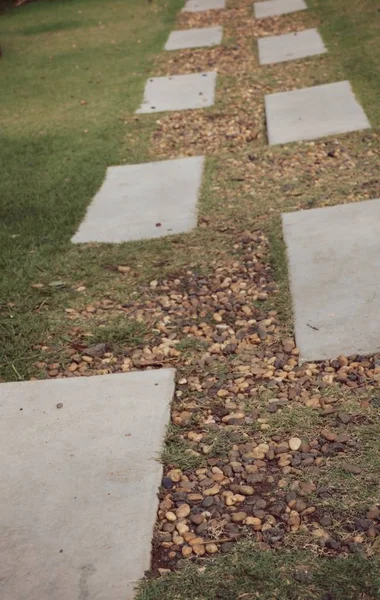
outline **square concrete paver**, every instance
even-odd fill
[[[209,10],[220,10],[225,8],[226,0],[187,0],[183,9],[182,8],[182,12],[199,12]]]
[[[302,140],[309,140],[331,135],[370,128],[370,124],[362,108],[356,100],[348,80],[336,83],[326,84],[287,92],[283,92],[265,96],[265,104],[269,144],[278,144]]]
[[[158,504],[157,492],[161,482],[162,468],[157,460],[169,418],[169,405],[174,392],[174,369],[159,370],[100,376],[0,384],[0,413],[1,451],[0,492],[1,500],[0,525],[1,598],[8,600],[131,600],[134,596],[134,584],[150,566],[151,542]]]
[[[305,4],[304,0],[265,0],[267,1],[254,2],[254,14],[255,18],[263,18],[280,15],[287,14],[307,9],[307,5]]]
[[[174,31],[171,33],[165,46],[165,50],[173,50],[191,48],[213,46],[221,43],[223,31],[221,26],[215,26],[217,27],[201,28],[197,28],[186,30]]]
[[[258,40],[259,60],[260,64],[267,64],[283,62],[307,57],[321,54],[327,52],[320,35],[316,29],[309,29],[300,32],[296,32],[282,35],[265,37]]]
[[[110,243],[118,243],[159,237],[186,232],[194,228],[197,223],[197,201],[203,173],[204,157],[192,157],[134,165],[111,167],[107,169],[106,179],[89,206],[87,213],[77,232],[71,240],[75,243],[101,242]]]
[[[380,351],[380,313],[379,309],[380,281],[378,275],[380,268],[380,199],[363,202],[283,214],[283,226],[288,255],[291,286],[294,306],[296,341],[304,361],[330,359],[343,355],[376,353]]]
[[[216,72],[208,72],[206,73],[200,73],[151,78],[146,84],[143,101],[136,113],[153,113],[165,111],[174,111],[188,109],[194,109],[207,107],[213,105],[216,81]]]

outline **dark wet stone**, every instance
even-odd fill
[[[214,497],[210,496],[209,497],[205,497],[202,501],[202,503],[201,503],[204,508],[208,508],[212,506],[214,503]]]
[[[201,535],[206,531],[208,526],[207,521],[203,521],[200,525],[197,526],[195,530],[197,534],[197,535]]]
[[[185,493],[181,492],[175,492],[173,495],[173,500],[177,503],[186,503],[187,501],[187,496]]]
[[[256,509],[265,509],[267,505],[267,501],[262,498],[257,498],[255,502],[255,505]]]
[[[332,524],[332,518],[328,515],[323,515],[320,520],[320,524],[325,527],[331,526]]]
[[[172,489],[174,485],[173,481],[168,477],[164,476],[162,480],[162,486],[166,489]]]

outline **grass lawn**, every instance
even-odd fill
[[[3,14],[0,18],[0,33],[3,55],[0,63],[1,83],[0,95],[1,113],[0,168],[2,174],[0,184],[0,266],[2,275],[0,286],[2,355],[0,359],[0,373],[6,379],[22,379],[31,374],[31,346],[42,339],[55,318],[35,309],[42,304],[57,309],[72,294],[71,283],[84,277],[99,278],[99,251],[85,252],[71,246],[69,241],[83,217],[90,200],[102,182],[107,166],[141,161],[146,158],[147,139],[142,139],[132,150],[125,135],[124,116],[132,114],[141,101],[146,78],[152,73],[154,55],[161,51],[173,24],[173,19],[181,4],[181,0],[160,0],[152,4],[147,1],[115,0],[108,2],[101,0],[67,0],[60,2],[40,0]],[[46,286],[42,295],[30,285],[43,281]],[[66,286],[49,287],[49,283],[63,280]]]
[[[0,151],[1,337],[0,379],[5,380],[103,374],[172,365],[178,370],[171,424],[162,456],[165,472],[180,470],[179,492],[161,488],[151,576],[141,586],[137,600],[256,600],[374,600],[380,598],[379,563],[380,548],[379,473],[380,464],[379,359],[341,359],[300,366],[292,337],[292,319],[280,218],[282,212],[380,197],[379,163],[380,155],[380,77],[379,14],[377,0],[310,0],[310,10],[254,23],[251,0],[229,0],[227,11],[180,15],[181,0],[109,0],[40,0],[0,16],[2,60]],[[109,165],[196,155],[208,156],[199,205],[199,226],[194,232],[165,239],[118,245],[70,245],[70,241]],[[189,560],[182,560],[181,540],[174,545],[165,518],[168,504],[175,509],[206,477],[220,481],[226,468],[226,485],[237,490],[244,482],[237,459],[249,450],[246,444],[285,444],[294,435],[304,443],[307,464],[296,467],[259,459],[249,472],[262,506],[259,530],[237,525],[232,550],[222,548],[236,506],[224,507],[221,492],[206,515],[216,558],[193,554]],[[349,79],[371,122],[373,129],[304,143],[268,147],[265,134],[264,94]],[[185,73],[218,69],[216,105],[204,110],[134,116],[147,76]],[[329,51],[325,55],[264,67],[258,65],[255,38],[300,30],[318,26]],[[222,46],[165,53],[162,49],[169,30],[223,24]],[[299,526],[289,527],[289,503],[299,509]],[[240,415],[229,422],[221,420],[235,411]],[[174,571],[156,579],[159,568]],[[252,512],[252,504],[245,500],[244,510]],[[273,412],[270,400],[280,402]]]

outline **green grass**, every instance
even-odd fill
[[[183,437],[181,428],[171,424],[168,428],[164,446],[161,453],[161,461],[164,465],[179,468],[184,471],[191,469],[197,468],[205,464],[205,458],[192,450],[191,446],[187,443]]]
[[[333,0],[309,0],[310,7],[320,20],[319,28],[329,51],[333,55],[335,62],[341,66],[347,78],[352,84],[358,98],[370,119],[373,127],[380,128],[380,106],[378,101],[380,92],[380,50],[379,46],[380,26],[380,16],[378,0]]]
[[[70,239],[83,217],[87,206],[103,180],[107,166],[145,161],[149,130],[132,150],[126,134],[125,117],[133,113],[140,103],[146,78],[152,74],[154,57],[162,48],[183,0],[158,0],[154,2],[129,0],[91,0],[40,0],[8,12],[0,17],[0,33],[3,55],[0,64],[1,73],[0,184],[0,295],[2,347],[0,359],[0,376],[7,380],[30,377],[31,346],[40,342],[53,326],[52,306],[57,311],[71,301],[75,282],[84,278],[92,280],[94,287],[109,276],[102,268],[102,258],[106,264],[116,254],[119,259],[126,252],[121,248],[83,249],[70,246]],[[41,281],[46,283],[62,278],[67,285],[61,290],[33,290],[30,285]],[[37,314],[36,309],[42,301],[45,307]]]
[[[147,331],[146,326],[139,321],[127,319],[126,317],[122,316],[117,318],[112,319],[109,324],[99,324],[94,327],[93,334],[91,338],[91,343],[105,343],[114,346],[119,346],[135,344],[141,344]]]
[[[190,597],[196,600],[374,600],[380,599],[380,562],[378,558],[366,559],[359,556],[344,558],[330,558],[318,559],[307,551],[260,551],[254,543],[246,541],[237,545],[235,550],[227,556],[200,564],[189,564],[176,575],[171,575],[143,584],[136,600],[158,600],[169,598],[176,600],[186,600]],[[302,582],[300,574],[307,570]]]

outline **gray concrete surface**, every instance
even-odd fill
[[[165,111],[171,111],[202,108],[210,106],[214,104],[214,97],[217,72],[208,72],[206,73],[199,73],[152,78],[147,81],[145,89],[143,102],[136,113],[155,113]]]
[[[260,64],[267,64],[284,62],[321,54],[326,52],[325,46],[317,29],[306,29],[308,30],[281,35],[264,37],[258,40],[259,60]]]
[[[183,9],[182,8],[182,12],[199,12],[209,10],[217,10],[224,9],[226,0],[187,0]]]
[[[298,11],[308,9],[304,1],[305,0],[265,0],[265,1],[254,2],[254,15],[256,19],[292,13]]]
[[[186,30],[172,31],[165,45],[165,50],[174,50],[190,48],[205,47],[217,45],[221,43],[223,32],[222,26],[214,26],[216,27],[200,28],[195,28]]]
[[[340,355],[376,353],[380,351],[380,312],[379,308],[380,286],[380,199],[363,202],[283,214],[283,226],[289,261],[291,287],[294,307],[296,339],[303,361],[330,359]]]
[[[186,232],[194,228],[197,223],[197,201],[203,173],[204,157],[192,157],[134,165],[121,166],[108,168],[105,180],[89,206],[84,220],[72,239],[72,243],[102,242],[109,243],[118,243],[159,237]]]
[[[174,390],[174,369],[159,370],[91,377],[0,384],[0,431],[1,438],[0,503],[0,562],[1,566],[0,597],[5,600],[131,600],[134,596],[135,581],[142,577],[150,564],[151,542],[158,501],[156,496],[162,475],[161,466],[157,460],[169,417],[169,406]],[[59,409],[55,406],[60,402],[64,405]]]
[[[348,80],[336,83],[327,84],[286,92],[282,92],[265,96],[265,102],[268,138],[270,144],[278,144],[302,140],[309,140],[331,135],[370,128],[370,124],[362,108],[356,100]]]

